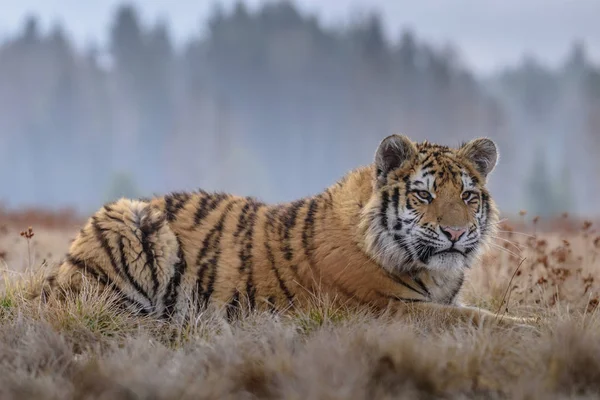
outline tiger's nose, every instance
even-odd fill
[[[442,232],[447,236],[450,241],[455,242],[459,240],[467,230],[466,227],[456,227],[444,226],[440,226]]]

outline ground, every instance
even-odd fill
[[[5,277],[0,285],[0,398],[173,399],[277,398],[296,399],[446,398],[508,398],[513,399],[596,398],[600,393],[600,318],[597,309],[600,286],[600,237],[591,223],[565,217],[550,224],[523,216],[510,224],[504,222],[491,248],[470,273],[462,294],[464,302],[484,307],[501,314],[539,316],[541,320],[532,328],[479,328],[463,326],[443,329],[432,320],[399,320],[376,318],[365,311],[330,308],[325,300],[316,299],[313,308],[302,314],[284,317],[256,314],[230,325],[210,311],[196,316],[193,323],[176,328],[154,320],[135,318],[112,307],[110,296],[89,291],[59,307],[48,307],[25,299],[29,283],[38,279],[41,271],[63,255],[80,222],[64,215],[57,217],[33,213],[17,215],[0,213],[0,264]]]

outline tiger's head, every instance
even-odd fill
[[[405,272],[422,268],[433,270],[452,270],[468,268],[481,248],[489,239],[498,220],[498,212],[485,186],[486,179],[497,163],[498,153],[495,143],[487,138],[475,139],[456,149],[429,143],[415,143],[405,136],[392,135],[382,141],[376,153],[374,166],[373,193],[363,212],[363,222],[366,234],[366,250],[379,264],[392,272]]]

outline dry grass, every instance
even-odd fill
[[[395,321],[371,316],[367,312],[333,309],[323,301],[302,315],[286,317],[258,314],[229,325],[214,311],[195,316],[192,323],[178,327],[118,312],[109,295],[96,293],[91,289],[61,307],[41,307],[24,299],[25,284],[38,276],[40,267],[61,257],[75,231],[53,226],[37,229],[34,221],[22,226],[0,227],[0,258],[5,277],[0,287],[0,398],[101,398],[105,399],[266,398],[312,399],[429,398],[596,398],[600,393],[600,317],[596,308],[600,292],[600,238],[591,225],[565,219],[551,231],[532,235],[543,226],[518,234],[505,225],[494,246],[470,275],[463,294],[465,302],[512,314],[544,316],[536,330],[462,327],[446,330],[436,329],[435,321]],[[36,235],[28,238],[18,234],[32,223]]]

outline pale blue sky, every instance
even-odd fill
[[[412,27],[420,37],[440,45],[450,41],[460,48],[463,60],[469,65],[482,71],[489,72],[498,66],[518,61],[525,52],[534,53],[544,61],[555,63],[562,58],[573,40],[579,38],[586,42],[589,53],[595,61],[600,61],[600,0],[370,0],[296,0],[296,4],[305,10],[318,13],[326,24],[339,24],[349,20],[355,12],[374,8],[379,10],[384,18],[388,34],[396,36],[403,27]],[[61,21],[68,29],[69,34],[81,45],[91,40],[103,41],[115,6],[123,2],[119,0],[0,0],[0,35],[5,37],[19,30],[25,15],[32,12],[39,16],[43,27],[47,28],[55,21]],[[187,36],[200,34],[201,22],[205,20],[214,4],[214,0],[138,0],[128,2],[135,4],[141,12],[144,20],[150,22],[163,18],[169,21],[173,36],[181,43]],[[253,8],[263,0],[246,0],[247,4]],[[226,6],[231,6],[237,0],[220,0]]]

